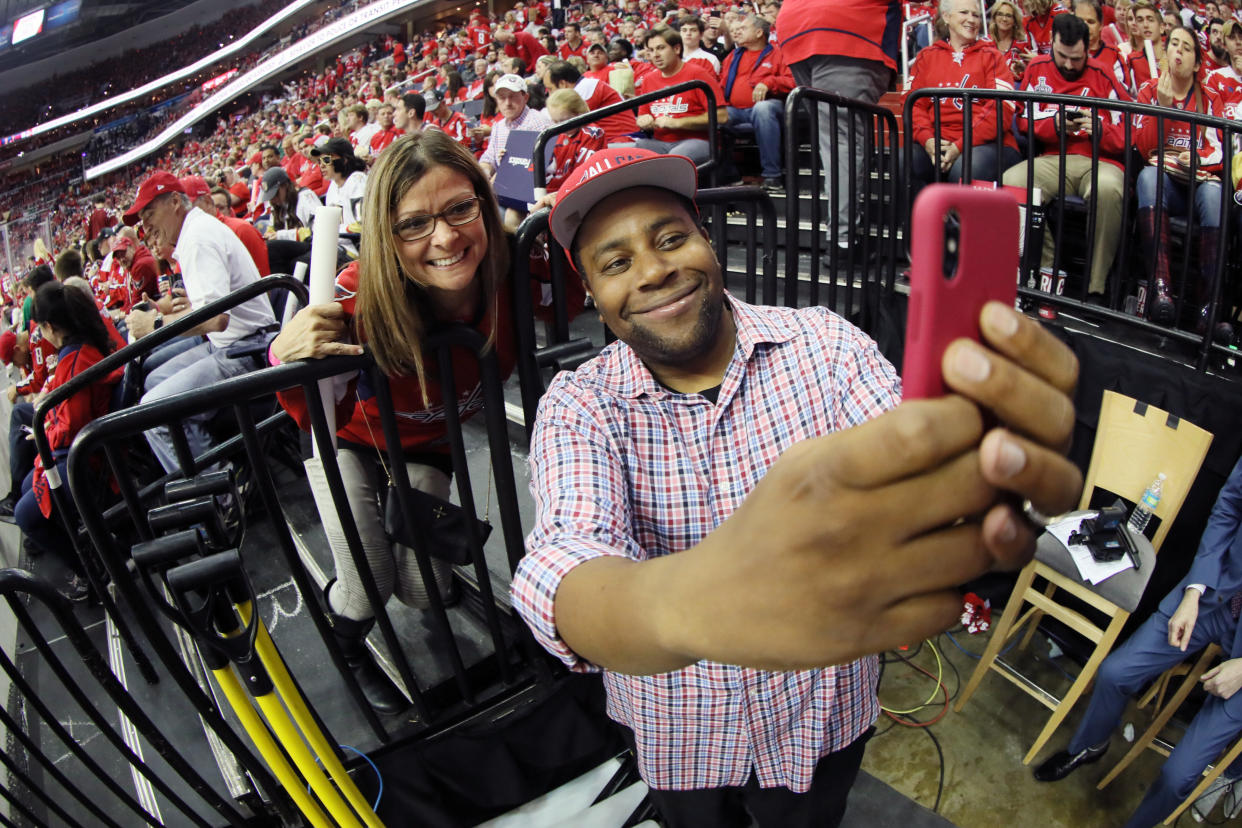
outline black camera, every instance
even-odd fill
[[[1098,562],[1110,562],[1118,560],[1124,555],[1128,555],[1133,563],[1136,570],[1140,568],[1140,561],[1126,527],[1126,506],[1119,499],[1113,506],[1103,507],[1095,517],[1083,519],[1078,530],[1070,534],[1068,541],[1071,545],[1076,544],[1085,545],[1090,551],[1094,560]]]

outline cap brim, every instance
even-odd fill
[[[693,200],[697,190],[697,172],[693,162],[685,156],[672,155],[660,156],[631,162],[621,167],[608,171],[580,184],[564,197],[559,197],[549,218],[549,226],[558,243],[568,252],[578,231],[592,209],[607,196],[633,187],[652,187],[667,190]]]

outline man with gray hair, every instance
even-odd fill
[[[260,278],[255,262],[235,234],[217,219],[191,204],[179,179],[164,171],[155,171],[140,184],[133,204],[124,215],[124,223],[131,226],[141,221],[153,251],[179,262],[189,307],[165,315],[156,310],[132,309],[127,321],[133,341]],[[252,370],[253,360],[230,358],[228,350],[236,346],[261,345],[263,337],[277,326],[268,298],[259,295],[186,331],[183,336],[206,336],[207,340],[167,361],[147,376],[144,404],[203,386]],[[161,426],[147,431],[147,440],[165,470],[174,471],[179,465],[168,426]],[[205,425],[214,412],[206,411],[182,421],[192,454],[198,457],[212,447]]]
[[[728,112],[727,132],[734,132],[744,125],[755,135],[759,150],[763,186],[770,192],[780,192],[784,190],[781,164],[784,109],[782,97],[794,88],[794,79],[786,65],[780,48],[769,42],[770,22],[752,13],[734,26],[734,41],[738,47],[727,57],[720,74]]]

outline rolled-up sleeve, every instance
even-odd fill
[[[601,412],[589,406],[589,400],[571,391],[569,385],[559,377],[542,401],[530,449],[531,486],[536,508],[535,526],[526,541],[526,555],[519,564],[510,590],[514,606],[541,645],[575,672],[598,672],[600,668],[580,657],[560,637],[555,618],[555,596],[563,579],[574,567],[593,559],[611,555],[640,561],[646,557],[633,539],[625,467],[619,450],[599,419]]]

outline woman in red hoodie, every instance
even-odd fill
[[[982,23],[978,5],[970,0],[941,0],[940,13],[949,30],[948,38],[933,44],[920,52],[914,66],[911,89],[932,88],[971,88],[1013,90],[1013,78],[1005,58],[991,42],[979,39]],[[964,100],[961,96],[940,99],[939,132],[932,98],[920,98],[914,103],[912,115],[914,145],[911,176],[914,197],[926,184],[936,180],[958,182],[964,179]],[[998,120],[995,102],[974,100],[971,109],[971,179],[997,181],[1001,172],[1020,161],[1016,141],[1008,129],[1013,114],[1011,106],[1006,104]],[[996,141],[999,128],[1004,134],[1002,148],[998,154]]]

